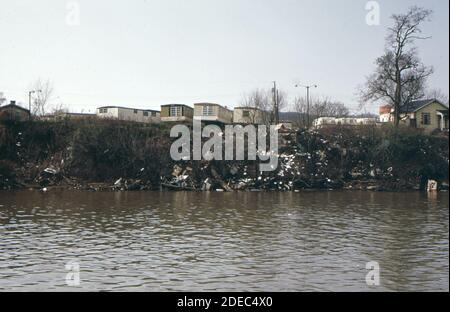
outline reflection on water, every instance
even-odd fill
[[[325,192],[291,193],[189,193],[133,192],[99,193],[71,191],[52,191],[45,194],[33,191],[0,192],[0,290],[99,290],[172,291],[346,291],[370,290],[379,291],[449,290],[449,197],[446,192],[430,197],[422,193]],[[368,261],[378,261],[381,267],[379,287],[368,287],[365,281],[367,271],[365,266]],[[70,261],[79,262],[81,284],[77,287],[67,287],[65,264]]]

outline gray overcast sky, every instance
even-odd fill
[[[97,106],[112,105],[158,109],[161,104],[174,102],[190,104],[200,101],[216,102],[230,107],[237,106],[244,93],[256,88],[270,88],[273,80],[277,81],[280,88],[287,91],[291,99],[305,90],[293,88],[294,83],[317,83],[320,87],[313,92],[318,95],[326,95],[342,101],[352,108],[357,108],[356,89],[373,70],[375,58],[383,53],[386,29],[390,24],[389,15],[406,11],[410,5],[420,5],[434,10],[433,21],[423,26],[425,34],[432,35],[432,39],[420,43],[420,54],[424,64],[435,66],[435,72],[428,84],[449,94],[449,2],[445,0],[416,0],[378,1],[381,8],[381,25],[368,27],[366,20],[365,0],[163,0],[137,0],[131,1],[97,0],[66,1],[58,0],[0,0],[0,90],[9,99],[27,103],[27,91],[32,82],[39,77],[52,79],[55,87],[55,101],[62,101],[72,112],[87,111],[94,112]],[[74,27],[66,23],[68,12],[67,3],[79,3],[80,24]],[[368,111],[376,111],[375,106],[369,106]]]

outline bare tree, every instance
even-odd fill
[[[52,82],[48,80],[43,81],[40,77],[32,86],[32,89],[39,92],[34,93],[35,97],[32,109],[32,114],[39,116],[42,116],[49,112],[51,99],[53,95],[54,90]]]
[[[428,90],[425,95],[426,98],[429,99],[433,99],[437,100],[443,104],[449,106],[449,98],[447,94],[445,93],[440,89],[431,89],[433,90]]]
[[[293,108],[294,110],[297,114],[297,120],[298,126],[303,127],[305,127],[307,123],[307,112],[308,114],[307,107],[307,101],[305,97],[296,97],[294,100],[293,104]]]
[[[350,113],[349,109],[341,102],[332,99],[328,97],[322,98],[310,98],[310,115],[312,118],[327,117],[347,117]],[[294,100],[294,109],[297,114],[298,118],[298,123],[301,125],[307,125],[307,101],[305,97],[299,97]]]
[[[362,103],[372,100],[372,101],[387,100],[394,108],[394,117],[395,125],[398,126],[400,121],[400,109],[412,101],[420,98],[424,96],[425,84],[427,77],[432,74],[433,69],[429,68],[422,64],[418,56],[417,50],[414,44],[415,40],[426,39],[428,38],[421,36],[422,31],[420,25],[424,22],[429,20],[432,13],[433,12],[413,5],[406,14],[394,14],[392,17],[394,25],[388,29],[388,35],[386,39],[386,50],[384,55],[378,58],[375,62],[377,66],[375,73],[368,77],[366,84],[360,91]]]
[[[50,111],[51,114],[55,116],[61,114],[70,112],[67,106],[65,106],[63,102],[60,101],[53,105]]]
[[[275,116],[273,101],[275,100],[272,90],[256,89],[251,92],[243,96],[243,98],[241,102],[241,106],[245,107],[252,108],[249,112],[250,116],[248,118],[250,123],[255,123],[255,120],[261,118],[257,116],[262,117],[264,123],[268,125],[274,121],[274,114]],[[277,90],[276,100],[278,105],[278,110],[281,111],[288,107],[287,93],[282,90]]]
[[[262,118],[264,123],[267,124],[271,121],[269,119],[270,117],[268,111],[270,110],[271,106],[269,93],[261,89],[254,89],[251,93],[244,95],[241,104],[244,107],[249,108],[248,113],[249,115],[246,117],[250,123],[257,123],[258,119]]]
[[[277,90],[277,100],[278,110],[281,111],[285,110],[288,106],[288,97],[287,92],[286,92],[283,90]]]
[[[6,97],[5,99],[3,92],[0,92],[0,106],[6,101]]]
[[[325,114],[329,116],[336,117],[347,117],[350,113],[349,109],[345,106],[345,104],[341,102],[328,99],[327,98],[324,102],[325,108]]]
[[[333,100],[328,97],[323,98],[318,98],[313,100],[310,110],[311,115],[316,118],[321,117],[344,117],[349,115],[349,109],[341,102]]]

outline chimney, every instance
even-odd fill
[[[16,101],[12,101],[11,99],[10,104],[11,105],[16,105]]]
[[[385,106],[381,106],[379,109],[379,113],[380,115],[383,114],[387,114],[391,113],[392,107],[393,106],[387,105],[383,105]]]

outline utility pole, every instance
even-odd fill
[[[310,125],[310,88],[312,87],[316,88],[319,86],[315,85],[295,85],[295,87],[302,87],[306,88],[307,92],[307,127],[308,129]]]
[[[310,86],[306,86],[307,92],[307,125],[308,129],[310,125],[310,107],[309,92]]]
[[[272,88],[273,96],[273,119],[276,125],[277,124],[279,123],[279,117],[278,98],[278,93],[276,85],[276,81],[273,81],[273,90]]]
[[[279,99],[280,101],[279,94],[279,90],[277,90],[276,93],[276,118],[275,123],[278,124],[279,122]]]

